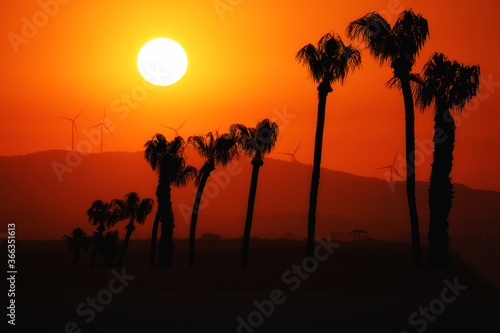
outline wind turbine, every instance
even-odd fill
[[[105,117],[105,113],[106,107],[104,110],[103,118],[101,122],[89,128],[92,128],[100,126],[101,136],[100,134],[101,142],[101,155],[103,152],[103,128],[104,128],[112,135],[113,135],[111,131],[109,129],[104,123]]]
[[[302,139],[299,144],[293,153],[277,153],[280,154],[289,155],[291,157],[291,161],[292,163],[296,163],[297,161],[295,157],[295,155],[299,148],[302,142]]]
[[[175,128],[170,127],[166,126],[162,126],[164,127],[174,131],[176,137],[179,136],[179,132],[178,132],[184,125],[187,121],[189,119],[186,119],[177,129]]]
[[[71,118],[59,116],[58,117],[63,119],[71,121],[72,125],[72,151],[74,151],[74,138],[75,130],[78,135],[78,132],[75,121],[83,111],[83,107],[82,110],[75,116],[77,117]]]
[[[399,151],[397,151],[394,159],[392,164],[390,165],[378,168],[376,168],[376,170],[385,169],[390,169],[390,175],[391,183],[393,180],[393,171],[398,175],[401,180],[404,179],[401,176],[394,167],[396,160],[398,152]]]

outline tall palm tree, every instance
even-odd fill
[[[449,239],[448,231],[449,227],[448,218],[452,205],[454,191],[450,175],[453,164],[453,152],[455,144],[455,121],[449,110],[461,112],[467,102],[477,95],[479,87],[480,66],[465,66],[455,61],[450,61],[442,53],[435,53],[424,67],[422,76],[421,85],[417,85],[416,96],[417,105],[424,109],[434,104],[435,115],[434,120],[434,147],[432,169],[430,178],[429,197],[430,219],[428,236],[429,246],[429,265],[434,266],[449,266],[451,263],[448,251]]]
[[[242,266],[245,267],[248,265],[248,258],[249,242],[252,223],[255,200],[258,178],[259,170],[263,163],[263,157],[273,151],[278,137],[279,129],[277,124],[268,119],[265,119],[257,123],[256,128],[250,128],[240,124],[233,124],[230,128],[230,135],[236,138],[239,146],[244,153],[252,158],[252,170],[251,183],[249,195],[243,239],[242,258]]]
[[[361,67],[361,55],[360,51],[350,45],[346,47],[339,35],[332,31],[324,35],[318,42],[316,46],[312,44],[308,44],[301,48],[295,58],[302,64],[306,66],[313,81],[318,84],[318,111],[315,138],[314,158],[309,201],[308,222],[307,257],[313,257],[316,220],[316,212],[320,173],[325,115],[326,103],[328,94],[333,91],[332,84],[339,82],[343,84],[348,74],[355,69]]]
[[[189,265],[194,267],[195,236],[197,219],[199,212],[199,208],[204,188],[211,173],[218,166],[225,166],[234,159],[238,157],[238,152],[235,137],[228,134],[223,134],[219,136],[217,132],[214,133],[210,132],[205,136],[191,136],[188,140],[188,144],[192,145],[201,157],[205,158],[205,162],[199,171],[195,181],[197,189],[191,217],[189,244]]]
[[[80,259],[80,255],[82,248],[85,252],[88,248],[89,244],[89,239],[84,231],[80,228],[76,228],[71,232],[71,236],[65,235],[61,238],[65,239],[68,246],[70,250],[73,254],[73,266],[76,267],[79,259]]]
[[[145,144],[145,159],[151,167],[158,175],[158,183],[156,191],[158,206],[152,232],[150,259],[150,265],[154,267],[158,226],[161,225],[160,230],[160,238],[158,246],[159,262],[159,266],[166,267],[171,266],[174,246],[173,245],[174,215],[172,210],[171,193],[172,187],[181,187],[186,185],[188,181],[195,178],[197,174],[196,169],[190,165],[186,165],[184,152],[186,145],[182,137],[178,136],[171,141],[167,141],[162,134],[155,134],[155,136]]]
[[[92,225],[97,226],[97,229],[93,236],[93,241],[94,245],[90,261],[90,267],[94,266],[97,253],[101,250],[104,241],[103,234],[106,228],[112,226],[115,222],[111,217],[108,203],[101,200],[97,200],[92,203],[92,205],[87,211],[87,215],[91,224]]]
[[[415,190],[415,145],[414,122],[414,106],[411,83],[415,80],[415,75],[411,71],[417,56],[429,36],[428,23],[426,19],[410,10],[406,10],[401,13],[396,22],[392,27],[379,13],[373,12],[367,14],[361,18],[350,23],[347,28],[346,33],[350,38],[358,38],[365,43],[373,57],[380,61],[380,64],[390,63],[394,75],[388,83],[389,86],[398,86],[402,91],[404,100],[405,112],[406,154],[406,190],[410,216],[412,241],[413,264],[418,267],[422,265],[421,248]]]
[[[129,242],[132,234],[135,229],[134,221],[140,224],[144,224],[147,217],[151,212],[153,207],[153,199],[149,198],[141,200],[136,192],[129,192],[123,200],[114,199],[111,203],[111,208],[112,214],[117,215],[116,219],[119,220],[129,219],[129,223],[124,227],[127,231],[124,242],[121,249],[118,262],[118,266],[122,266],[126,251],[127,251]]]

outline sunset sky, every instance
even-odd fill
[[[348,23],[370,11],[379,11],[393,24],[402,10],[411,8],[429,20],[430,37],[413,69],[418,73],[434,51],[443,52],[450,58],[466,64],[480,64],[483,81],[479,96],[466,107],[462,116],[457,116],[457,135],[453,180],[472,187],[499,191],[500,147],[500,65],[499,20],[500,4],[494,0],[462,1],[401,0],[317,1],[234,1],[222,0],[215,3],[228,5],[226,12],[218,12],[212,0],[172,1],[128,1],[66,0],[56,8],[52,0],[30,1],[21,0],[1,2],[2,85],[0,95],[0,155],[16,155],[51,149],[66,149],[71,143],[71,124],[56,116],[73,117],[84,107],[77,124],[80,133],[76,142],[88,141],[84,133],[90,127],[100,122],[106,106],[106,122],[113,132],[104,136],[104,151],[138,151],[158,131],[172,139],[173,133],[160,125],[176,127],[188,119],[180,134],[185,137],[215,130],[222,124],[223,131],[234,122],[254,126],[258,120],[274,117],[282,130],[275,152],[291,152],[304,140],[296,156],[299,162],[312,163],[317,102],[316,87],[293,57],[304,44],[316,41],[325,33],[333,29],[341,35],[346,43],[358,44],[346,38],[344,32]],[[380,67],[363,48],[363,68],[349,76],[344,86],[336,85],[328,98],[322,166],[365,176],[384,177],[384,172],[374,169],[391,163],[397,150],[400,156],[396,166],[401,172],[404,149],[404,110],[402,97],[397,90],[384,87],[392,74],[390,67]],[[174,85],[153,87],[142,78],[136,66],[138,52],[147,41],[160,37],[170,38],[181,44],[188,55],[188,68],[184,77]],[[432,156],[433,110],[416,111],[417,163],[417,180],[428,180]],[[45,4],[51,15],[43,15],[41,4]],[[288,158],[273,152],[272,158]],[[99,145],[93,145],[93,152],[99,152]],[[35,30],[26,26],[35,22]]]

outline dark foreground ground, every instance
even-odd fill
[[[198,241],[196,268],[187,268],[187,241],[177,241],[173,268],[165,269],[148,267],[148,241],[132,242],[126,258],[125,273],[134,276],[121,291],[109,292],[109,284],[113,277],[112,268],[100,267],[88,268],[88,252],[76,268],[71,267],[71,257],[63,242],[17,242],[16,327],[6,327],[7,332],[104,332],[242,332],[419,332],[500,332],[500,315],[499,294],[494,286],[498,276],[493,269],[489,274],[488,265],[492,263],[493,253],[481,254],[481,243],[464,242],[460,247],[460,257],[454,252],[454,267],[446,269],[416,268],[411,267],[411,244],[378,242],[343,243],[329,255],[323,250],[319,253],[327,258],[313,272],[296,274],[287,271],[294,265],[301,265],[304,258],[304,243],[293,241],[273,241],[251,240],[250,267],[243,269],[239,267],[240,253],[240,240]],[[90,311],[86,298],[98,296],[105,304],[97,311]],[[444,279],[466,286],[466,290],[449,291]],[[269,300],[272,290],[279,295],[271,313]],[[264,305],[264,310],[257,312],[255,301]],[[428,317],[418,313],[430,307]],[[113,280],[113,287],[119,289],[121,284]],[[414,312],[413,325],[408,321]],[[96,316],[86,324],[92,313]],[[5,254],[5,242],[0,246]],[[115,268],[116,273],[121,273],[121,268]],[[7,318],[3,315],[3,328]]]

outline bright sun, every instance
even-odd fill
[[[137,64],[140,74],[148,81],[153,84],[161,86],[171,85],[181,79],[187,70],[187,65],[188,61],[187,56],[182,46],[173,40],[165,38],[157,38],[146,43],[141,49],[138,55]]]

